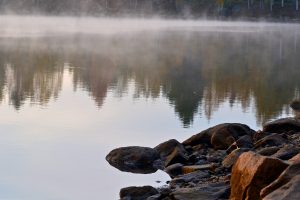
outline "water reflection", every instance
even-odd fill
[[[270,119],[289,112],[288,103],[294,98],[299,97],[300,72],[298,68],[300,63],[299,50],[300,29],[295,26],[286,28],[276,27],[259,29],[254,27],[246,31],[242,27],[232,31],[203,30],[203,28],[177,29],[161,31],[146,31],[129,34],[97,35],[79,34],[68,36],[21,38],[12,38],[6,37],[0,39],[0,98],[2,102],[5,98],[16,109],[22,109],[22,105],[27,101],[34,105],[47,106],[48,100],[59,98],[62,89],[64,73],[69,72],[72,77],[74,90],[83,90],[89,93],[100,110],[109,90],[113,92],[116,98],[121,98],[128,90],[129,85],[133,82],[135,84],[133,98],[149,98],[156,99],[161,95],[169,101],[185,127],[192,123],[195,116],[199,113],[209,119],[223,103],[229,101],[232,107],[238,104],[242,105],[243,111],[251,110],[255,112],[258,124]]]

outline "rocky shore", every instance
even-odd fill
[[[171,179],[164,188],[154,188],[150,186],[138,187],[130,187],[121,189],[120,194],[120,199],[125,200],[192,200],[196,199],[211,200],[223,200],[227,199],[236,200],[300,200],[300,120],[297,118],[285,118],[270,122],[264,125],[262,130],[255,131],[246,125],[237,123],[227,123],[214,126],[195,135],[180,143],[174,139],[164,142],[153,148],[136,146],[119,148],[112,151],[107,155],[106,160],[113,166],[122,171],[126,172],[147,174],[162,170],[169,174]]]

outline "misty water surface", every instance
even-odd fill
[[[153,175],[137,175],[122,173],[109,166],[103,158],[112,149],[120,146],[137,145],[152,147],[165,140],[175,138],[181,141],[206,128],[222,122],[239,122],[247,124],[258,130],[263,122],[291,114],[288,105],[291,100],[299,96],[300,73],[299,69],[300,29],[298,25],[267,24],[262,23],[140,20],[121,20],[86,18],[65,18],[1,16],[0,21],[0,143],[0,199],[79,199],[117,199],[119,188],[134,185],[157,185],[156,181],[165,181],[169,178],[161,172]]]

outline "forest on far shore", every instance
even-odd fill
[[[106,16],[123,16],[127,15],[136,16],[158,16],[182,18],[215,17],[243,17],[256,18],[265,17],[263,18],[295,19],[300,18],[299,4],[299,0],[50,0],[0,0],[0,12],[3,14],[36,14],[59,15],[83,15]]]

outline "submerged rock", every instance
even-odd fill
[[[233,167],[232,171],[231,182],[231,194],[230,199],[239,200],[245,200],[243,199],[252,200],[260,200],[260,191],[265,187],[275,180],[289,165],[278,159],[269,157],[261,156],[253,152],[246,152],[241,155],[238,160]]]
[[[144,174],[154,173],[158,170],[160,162],[160,156],[158,152],[152,148],[144,147],[132,146],[134,147],[124,147],[116,149],[110,152],[106,157],[106,159],[109,163],[109,164],[118,169],[121,171],[128,172]]]
[[[142,187],[129,187],[121,189],[120,193],[119,193],[121,200],[145,200],[149,197],[150,197],[159,193],[157,189],[156,189],[151,186],[144,186]]]

